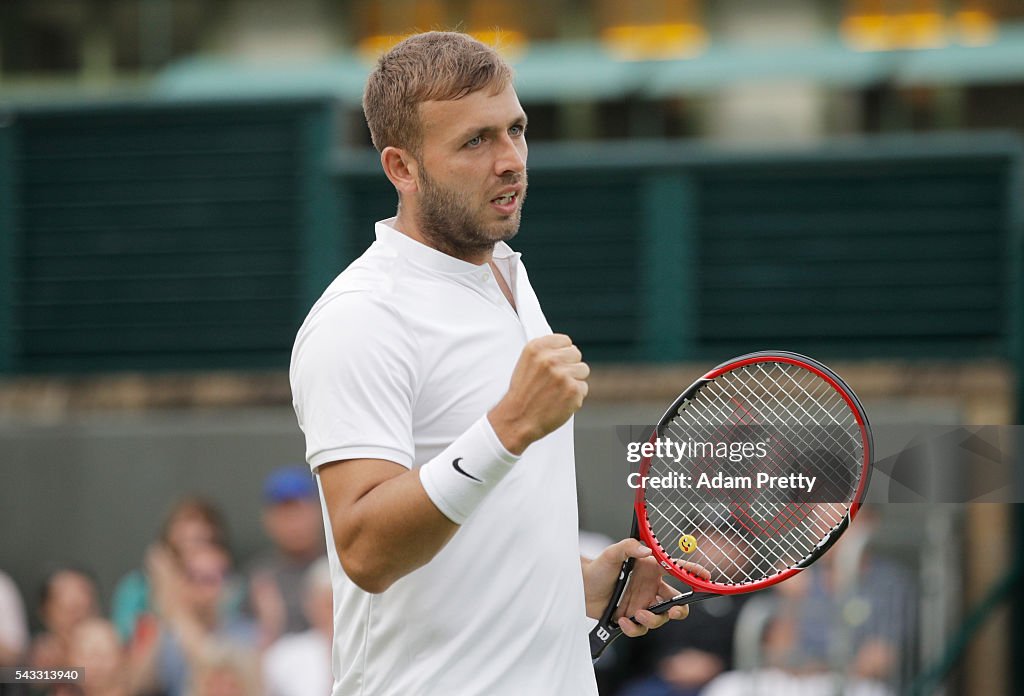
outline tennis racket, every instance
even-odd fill
[[[632,536],[646,544],[662,567],[690,590],[648,608],[655,614],[717,595],[743,593],[763,589],[794,576],[822,556],[846,530],[857,513],[867,489],[873,454],[872,436],[866,413],[851,388],[835,373],[817,361],[795,353],[767,351],[740,356],[715,367],[684,391],[662,417],[644,448],[638,445],[639,467],[629,478],[636,490]],[[589,637],[594,660],[623,632],[612,619],[629,580],[635,559],[624,562],[607,608]],[[687,569],[687,561],[708,570],[711,579],[704,579]]]

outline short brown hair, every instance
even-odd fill
[[[421,102],[455,100],[489,86],[496,94],[512,82],[512,70],[494,49],[463,33],[432,31],[411,36],[402,41],[381,57],[369,78],[363,96],[363,109],[375,148],[380,151],[389,146],[404,148],[416,153],[422,141],[418,107]]]

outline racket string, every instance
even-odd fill
[[[834,416],[832,412],[835,409],[826,409],[817,394],[812,395],[805,390],[800,382],[792,378],[788,371],[785,371],[790,380],[802,391],[810,402],[818,406],[820,411],[837,425],[842,427],[842,425]],[[807,430],[815,439],[817,444],[824,448],[832,447],[831,452],[841,451],[846,449],[846,445],[840,441],[837,437],[832,437],[830,442],[823,442],[815,436],[815,433],[822,432],[819,428]],[[836,391],[829,384],[818,378],[819,382],[819,392],[826,391],[838,407],[843,409],[848,416],[850,411],[846,408],[845,403]],[[840,475],[846,473],[845,470],[833,468],[833,473]],[[849,444],[857,441],[850,436],[850,432],[844,432],[848,439]],[[773,398],[781,405],[788,415],[792,415],[790,411],[784,407],[778,399],[772,394]],[[773,383],[777,386],[781,388],[777,380],[772,378]],[[765,371],[762,365],[758,364],[757,366],[763,373]],[[849,419],[852,425],[856,427],[856,420]],[[751,393],[751,398],[757,398],[755,394]],[[816,377],[812,372],[806,374]],[[756,378],[751,377],[756,382]],[[812,454],[816,451],[811,450]],[[807,413],[806,409],[803,410]]]
[[[717,530],[719,523],[702,514],[707,526],[696,525],[701,532],[702,546],[709,544],[718,552],[717,556],[710,555],[705,551],[701,551],[695,562],[711,571],[718,571],[718,574],[712,573],[712,580],[733,585],[743,574],[747,564],[757,567],[773,563],[774,559],[755,546],[733,544],[730,548],[713,540],[713,530]],[[685,533],[691,533],[676,525],[670,525],[675,535],[681,536]],[[663,526],[659,532],[654,533],[657,538],[671,538],[674,534],[666,534]],[[735,569],[730,572],[722,568],[723,558]],[[680,515],[684,514],[681,509],[670,503]],[[662,548],[671,556],[671,550]],[[736,555],[742,557],[737,560]]]
[[[725,475],[738,476],[750,472],[750,464],[694,457],[684,463],[661,457],[651,459],[648,476],[665,476],[684,466],[693,477],[690,488],[648,489],[645,494],[649,528],[666,555],[674,556],[675,540],[688,533],[698,538],[698,550],[688,558],[711,570],[713,582],[732,585],[756,582],[801,563],[839,526],[850,508],[863,455],[860,427],[842,395],[831,384],[809,370],[785,363],[760,362],[728,372],[702,386],[692,398],[684,402],[659,434],[683,441],[701,438],[706,442],[736,442],[760,433],[779,431],[759,468],[777,477],[793,470],[795,461],[816,475],[817,484],[834,497],[820,501],[793,499],[791,493],[773,489],[704,491],[693,487],[700,473],[709,473],[709,463]]]
[[[712,571],[718,571],[721,577],[736,577],[735,573],[727,573],[720,567],[719,558],[710,557],[706,552],[701,552],[699,564]],[[695,511],[702,517],[707,524],[703,529],[715,529],[718,523],[705,515],[702,509],[698,507]],[[666,502],[673,508],[679,519],[683,519],[686,514],[665,495]],[[736,550],[747,563],[753,564],[757,562],[745,551],[737,546]],[[737,571],[742,571],[743,566],[734,558],[723,553],[722,556],[734,565]],[[681,537],[684,533],[693,533],[671,523],[671,530],[676,535]],[[711,546],[720,552],[726,551],[719,545],[712,541]],[[671,538],[672,534],[656,534],[656,538]],[[673,520],[672,516],[662,514],[663,520],[668,521]],[[769,558],[760,553],[763,561],[770,562]],[[648,506],[653,504],[648,500]],[[706,539],[708,534],[703,535]]]
[[[672,514],[667,514],[662,510],[650,498],[653,493],[648,492],[648,506],[653,505],[663,520],[670,523],[670,531],[680,536],[687,532],[685,528],[677,524],[671,524],[673,519],[686,519],[686,513],[677,505],[663,491],[655,491],[655,495],[660,495],[672,508]],[[710,532],[717,529],[722,523],[728,513],[713,521],[704,512],[708,507],[705,500],[694,499],[691,509],[702,517],[705,524],[699,527],[705,537],[710,537]],[[745,559],[749,563],[762,568],[766,565],[775,565],[777,557],[761,551],[759,546],[754,546],[761,563],[756,561],[737,547],[736,549]],[[788,567],[801,559],[800,554],[779,552],[779,555],[789,561],[784,565]],[[708,563],[713,566],[720,565],[703,553],[702,563]],[[766,517],[773,513],[767,505],[762,503]],[[666,535],[663,528],[660,534],[656,533],[659,538],[670,538],[672,534]],[[735,573],[723,574],[724,577],[735,578]],[[721,553],[722,548],[712,542],[713,547]],[[691,496],[698,499],[700,496]]]
[[[818,406],[820,411],[838,425],[842,425],[831,414],[828,409],[824,408],[825,404],[821,404],[819,397],[810,394],[803,390],[808,400]],[[768,392],[776,401],[785,413],[788,416],[792,418],[794,415],[775,395]],[[800,407],[809,418],[809,422],[818,425],[813,415],[809,413],[803,405],[797,402]],[[769,411],[773,408],[750,390],[749,389],[751,398],[758,399]],[[841,402],[841,398],[833,390],[830,394]],[[765,387],[756,378],[752,377],[751,379],[764,389]],[[832,444],[840,445],[839,441],[834,439]],[[773,381],[776,386],[780,386],[777,381],[773,380]],[[819,441],[819,444],[825,446],[826,444]],[[794,384],[800,385],[794,379]],[[748,385],[739,385],[743,387]]]

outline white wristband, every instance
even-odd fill
[[[512,454],[507,451],[494,431],[487,417],[483,416],[438,456],[421,466],[419,471],[421,482],[427,494],[441,512],[452,521],[461,525],[510,470],[520,457]]]

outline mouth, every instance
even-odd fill
[[[509,191],[491,200],[491,205],[504,214],[511,214],[515,212],[520,198],[520,193],[517,191]]]

